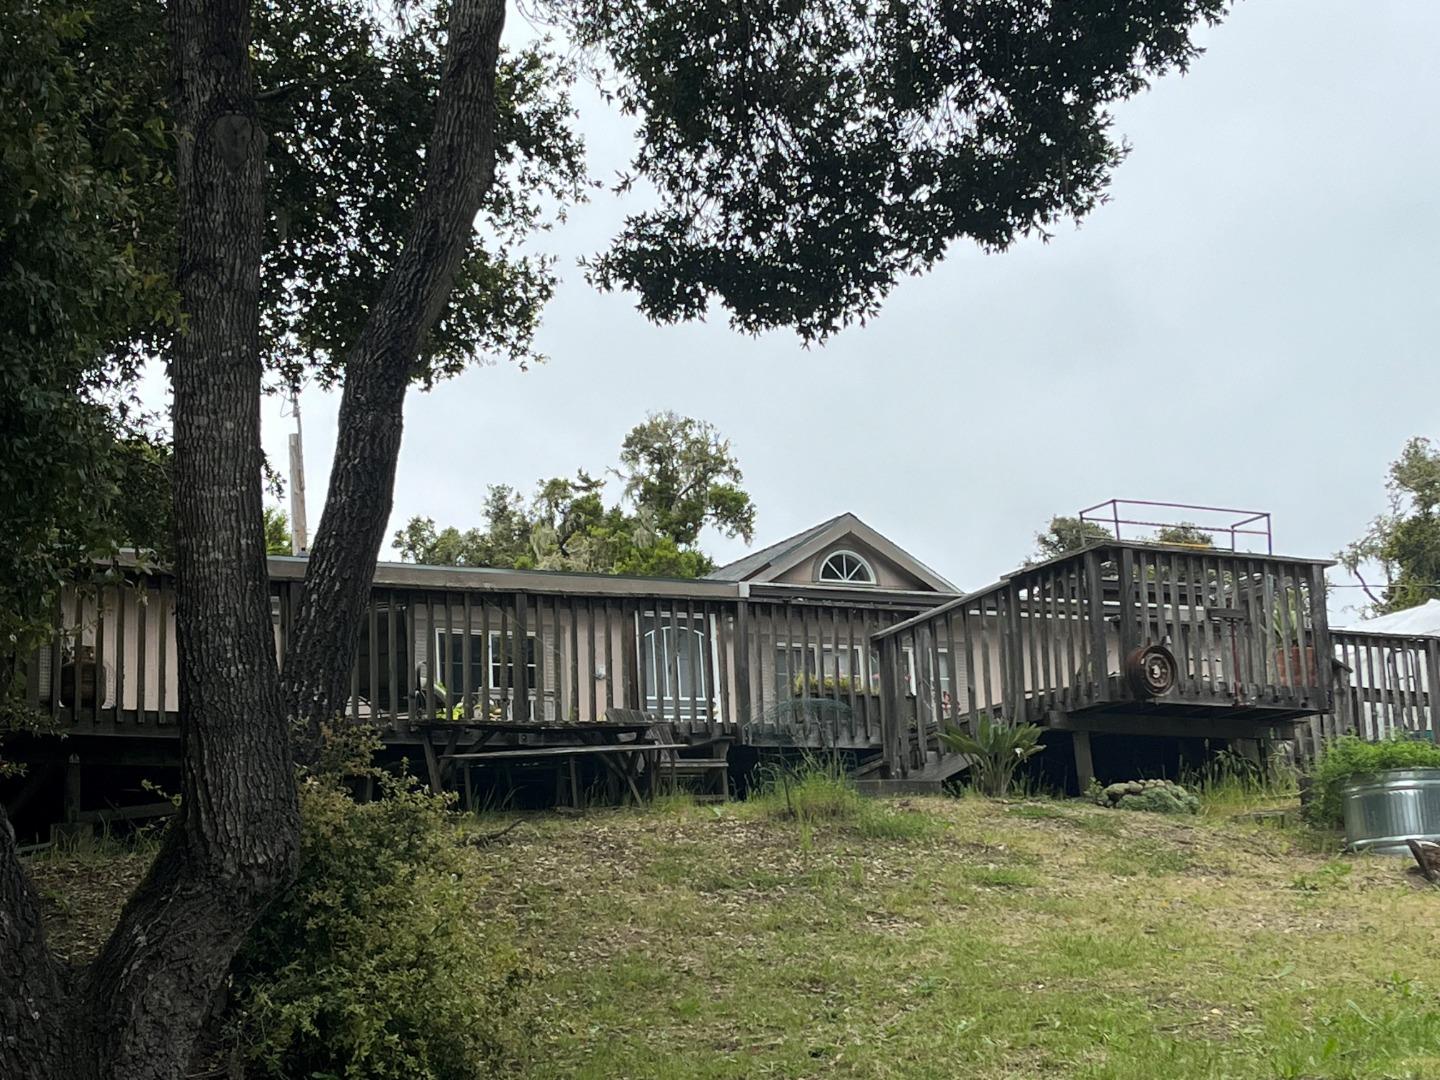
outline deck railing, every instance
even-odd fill
[[[1354,734],[1371,741],[1405,733],[1435,739],[1437,732],[1436,691],[1440,686],[1440,637],[1383,634],[1356,630],[1331,631],[1335,659],[1340,666],[1336,682],[1335,710],[1309,728],[1308,736],[1313,743],[1342,734]]]
[[[458,574],[446,588],[377,584],[362,620],[346,715],[403,738],[424,722],[489,719],[520,723],[582,723],[601,719],[609,708],[643,709],[687,736],[724,734],[777,745],[865,747],[879,745],[879,716],[873,705],[880,679],[867,644],[870,632],[921,610],[925,601],[808,596],[777,588],[746,598],[733,584],[659,582],[654,593],[622,592],[610,583],[572,583],[536,574],[541,589],[502,589],[487,583],[455,587],[480,575]],[[75,730],[141,733],[175,727],[179,708],[173,583],[166,574],[134,572],[125,584],[67,590],[53,641],[25,666],[29,701]],[[282,665],[301,586],[296,576],[272,580],[271,597],[277,655]]]
[[[1274,722],[1329,710],[1332,681],[1322,562],[1135,543],[1104,543],[1018,572],[989,587],[872,635],[880,656],[882,739],[888,756],[903,770],[924,761],[927,752],[939,751],[942,728],[983,713],[1018,723],[1045,723],[1058,714],[1084,712],[1142,712],[1163,708],[1200,716],[1199,708]],[[1157,699],[1148,694],[1139,679],[1141,653],[1156,646],[1174,658],[1174,686]],[[906,677],[916,682],[915,708],[908,708]]]

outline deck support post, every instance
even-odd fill
[[[67,760],[65,772],[64,807],[65,821],[67,825],[76,825],[80,820],[82,796],[80,757],[76,754],[71,754]]]
[[[1095,778],[1094,774],[1090,732],[1085,731],[1074,731],[1072,735],[1072,740],[1078,785],[1082,794]]]

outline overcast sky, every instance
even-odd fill
[[[1357,535],[1384,504],[1384,470],[1409,435],[1440,435],[1440,365],[1436,364],[1440,158],[1440,4],[1418,1],[1250,0],[1205,39],[1207,50],[1186,77],[1171,77],[1117,111],[1117,127],[1134,148],[1114,178],[1110,201],[1082,224],[995,257],[958,245],[939,269],[896,288],[879,318],[808,351],[789,333],[742,337],[720,320],[671,328],[649,325],[625,294],[596,294],[573,268],[573,257],[600,249],[628,207],[602,194],[547,240],[565,275],[538,339],[550,362],[525,374],[510,366],[480,367],[408,402],[392,529],[417,514],[462,527],[477,524],[485,484],[503,482],[529,490],[539,478],[612,464],[623,434],[650,410],[671,409],[711,421],[731,438],[759,512],[758,545],[849,509],[963,587],[977,587],[1020,564],[1047,518],[1116,496],[1270,509],[1279,552],[1326,556]],[[310,391],[302,399],[312,534],[323,500],[338,398]],[[628,158],[628,123],[581,94],[592,175],[609,178]],[[284,463],[291,421],[266,402],[266,445],[273,462]],[[741,543],[708,538],[721,562],[744,553]],[[1346,589],[1336,609],[1360,600]]]

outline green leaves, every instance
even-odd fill
[[[407,5],[401,18],[393,20],[362,0],[304,0],[299,4],[264,2],[255,5],[256,73],[270,168],[262,325],[271,362],[286,385],[314,376],[327,386],[342,380],[345,361],[407,237],[433,121],[444,40],[444,9],[437,3]],[[555,285],[552,258],[520,250],[564,205],[584,198],[583,144],[576,133],[569,93],[574,73],[560,55],[543,42],[502,55],[498,79],[497,179],[442,313],[424,348],[413,378],[427,387],[477,361],[534,362],[533,335]]]
[[[1406,443],[1399,458],[1390,465],[1388,484],[1389,510],[1375,519],[1365,534],[1336,555],[1340,562],[1365,585],[1371,601],[1369,613],[1379,615],[1414,607],[1440,596],[1440,452],[1428,438],[1416,437]],[[1369,589],[1364,576],[1366,564],[1378,564],[1387,584],[1378,595]]]
[[[528,974],[519,957],[490,934],[476,908],[477,865],[472,853],[460,846],[448,813],[448,801],[375,768],[381,799],[358,805],[336,780],[308,780],[301,788],[303,867],[297,881],[267,912],[243,948],[234,971],[235,1024],[243,1052],[255,1075],[286,1077],[333,1075],[359,1080],[455,1080],[492,1074],[508,1055],[518,1034],[510,1025]]]
[[[551,569],[647,576],[694,578],[708,573],[715,565],[696,545],[703,527],[713,526],[726,535],[752,538],[756,508],[739,484],[743,478],[729,443],[709,423],[662,412],[633,428],[622,446],[619,476],[624,482],[624,504],[606,508],[602,495],[605,481],[578,469],[575,479],[557,478],[542,482],[530,504],[507,485],[490,486],[484,510],[486,528],[463,531],[451,527],[438,531],[432,519],[416,517],[392,539],[403,558],[427,564]]]
[[[1044,748],[1040,744],[1041,728],[1032,724],[1010,726],[994,720],[988,714],[980,713],[974,722],[973,733],[954,727],[940,733],[940,739],[950,751],[969,756],[972,760],[970,768],[977,789],[993,797],[1001,797],[1010,791],[1016,769]]]
[[[0,38],[9,50],[0,71],[0,427],[6,439],[0,466],[0,678],[0,698],[14,690],[15,662],[46,636],[61,581],[93,572],[92,560],[123,542],[162,545],[168,533],[168,453],[125,393],[135,347],[161,340],[177,314],[170,276],[168,168],[152,152],[168,138],[155,89],[130,49],[161,13],[140,0],[124,0],[90,11],[53,0],[41,0],[0,10]]]
[[[1125,150],[1113,133],[1108,109],[1170,69],[1184,69],[1199,51],[1190,34],[1197,23],[1217,21],[1226,0],[1125,0],[1121,2],[788,0],[611,3],[606,0],[551,0],[581,43],[605,53],[615,72],[614,96],[639,127],[633,170],[658,190],[660,206],[629,217],[611,249],[590,263],[591,278],[602,287],[633,289],[643,312],[661,322],[700,317],[714,296],[729,310],[732,324],[748,333],[789,325],[810,341],[873,315],[900,277],[929,269],[961,238],[998,251],[1025,235],[1042,235],[1064,217],[1080,219],[1103,200],[1106,183]]]
[[[1394,768],[1440,768],[1440,747],[1432,742],[1398,736],[1375,742],[1368,742],[1354,736],[1343,736],[1328,743],[1314,771],[1311,799],[1305,806],[1305,817],[1315,826],[1340,828],[1343,824],[1343,788],[1356,775]]]

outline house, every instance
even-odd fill
[[[984,713],[1010,721],[1042,724],[1073,745],[1075,777],[1092,773],[1091,735],[1257,741],[1299,737],[1310,753],[1323,737],[1356,727],[1355,703],[1336,698],[1322,561],[1129,541],[1101,541],[966,593],[853,514],[846,513],[748,555],[696,581],[379,562],[361,632],[347,714],[375,725],[392,748],[423,746],[436,725],[483,724],[504,729],[494,745],[523,744],[534,732],[597,723],[613,709],[641,710],[689,741],[723,737],[741,746],[826,748],[847,751],[877,783],[934,786],[968,766],[943,746],[940,732]],[[97,762],[173,760],[178,717],[173,584],[166,572],[135,565],[126,584],[67,593],[54,641],[26,667],[29,700],[65,727],[67,742],[29,750]],[[275,556],[269,569],[277,653],[282,663],[306,559]],[[1405,724],[1432,727],[1428,693],[1408,692]],[[1410,645],[1418,664],[1440,663],[1432,640]]]

